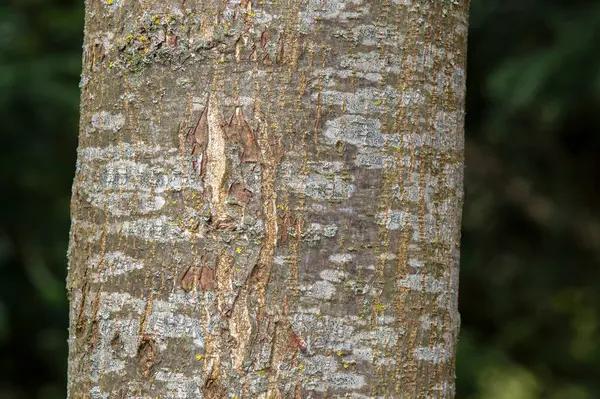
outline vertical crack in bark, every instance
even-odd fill
[[[275,187],[276,175],[276,168],[278,161],[276,158],[277,149],[274,148],[273,141],[269,136],[269,129],[264,125],[259,128],[259,137],[260,148],[262,155],[261,184],[261,188],[263,200],[263,208],[265,228],[265,235],[261,249],[257,266],[255,269],[253,283],[257,283],[256,287],[260,299],[261,311],[264,311],[265,303],[265,290],[269,279],[276,246],[277,246],[277,213],[276,209],[277,195]]]
[[[239,289],[230,308],[226,300],[226,294],[233,291],[233,286],[232,275],[235,259],[227,254],[222,254],[217,261],[217,270],[216,274],[217,282],[217,291],[220,313],[228,317],[229,333],[236,343],[236,350],[232,351],[232,362],[234,369],[240,373],[244,371],[244,362],[249,352],[250,334],[252,326],[248,306],[248,288],[245,282]]]
[[[264,243],[259,256],[259,274],[256,281],[259,298],[263,298],[260,304],[260,314],[265,314],[267,285],[270,279],[272,266],[278,241],[277,204],[276,177],[277,165],[281,158],[282,150],[274,131],[271,131],[264,125],[260,131],[260,145],[263,160],[261,181],[263,198],[263,208],[265,216],[265,236]],[[278,308],[279,304],[274,300],[274,308],[269,311],[275,318],[273,335],[271,343],[271,353],[267,397],[280,398],[281,394],[278,387],[279,371],[279,365],[283,360],[285,346],[287,342],[282,335],[277,333],[280,328],[289,327],[287,317],[282,310]],[[280,320],[281,316],[286,320]],[[285,321],[285,325],[280,324]]]
[[[147,300],[142,314],[141,317],[138,329],[138,335],[139,337],[143,337],[146,326],[147,323],[151,313],[152,313],[153,291],[151,291],[148,300]]]
[[[89,268],[85,267],[83,275],[80,281],[83,281],[83,284],[81,288],[81,297],[79,307],[77,314],[75,328],[75,333],[78,334],[82,333],[84,331],[85,321],[85,307],[87,299],[90,289],[90,285],[88,279],[88,274]]]
[[[215,93],[209,93],[206,104],[194,128],[189,131],[187,138],[192,147],[191,154],[194,158],[193,163],[194,169],[204,182],[204,187],[208,194],[213,220],[218,223],[224,217],[224,201],[227,194],[224,189],[227,170],[226,144],[228,135],[226,131],[228,127],[221,113]]]
[[[210,94],[207,105],[207,147],[206,145],[207,168],[205,182],[211,189],[211,204],[213,208],[212,214],[216,216],[215,220],[219,220],[223,215],[223,204],[226,194],[223,189],[226,172],[226,164],[227,160],[226,153],[226,141],[224,127],[224,121],[220,113],[217,100],[215,94]]]
[[[278,373],[278,365],[282,358],[282,344],[277,342],[275,332],[270,332],[269,324],[274,321],[276,331],[280,309],[268,309],[267,298],[267,288],[271,275],[271,270],[277,244],[277,214],[276,209],[277,195],[275,187],[276,167],[279,161],[277,143],[273,136],[265,126],[261,125],[259,129],[259,148],[261,152],[261,188],[263,219],[265,231],[258,259],[236,298],[234,304],[231,317],[232,335],[235,334],[239,347],[235,361],[236,365],[241,365],[255,351],[260,351],[260,344],[264,339],[268,339],[270,347],[268,390],[267,397],[281,398],[277,385]],[[255,316],[250,318],[250,309]],[[249,306],[253,307],[252,311]]]

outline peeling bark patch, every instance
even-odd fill
[[[209,104],[209,100],[207,100],[204,108],[194,128],[190,129],[188,133],[187,139],[191,146],[191,154],[194,158],[192,163],[193,169],[199,176],[205,175],[207,158],[205,155],[208,138],[208,118],[207,116]]]
[[[203,266],[200,270],[200,274],[199,279],[200,286],[203,291],[210,290],[212,290],[214,286],[215,274],[215,269]]]
[[[142,375],[146,378],[148,378],[153,375],[156,371],[156,367],[160,362],[160,355],[155,340],[145,334],[139,345],[138,350],[137,356],[138,368]]]
[[[99,130],[106,130],[114,132],[117,132],[122,129],[125,123],[125,118],[123,114],[119,113],[113,113],[105,111],[101,111],[92,115],[91,123],[93,128]]]
[[[291,343],[293,347],[298,347],[302,352],[306,351],[307,347],[306,342],[301,338],[292,330],[291,329],[290,334]]]
[[[239,204],[246,204],[252,200],[253,194],[241,183],[237,182],[232,184],[229,190],[229,195],[236,199]]]
[[[124,346],[122,341],[120,335],[119,331],[116,331],[113,336],[113,337],[110,342],[110,345],[114,352],[120,352],[122,351]]]
[[[255,135],[245,118],[241,107],[236,107],[235,111],[231,118],[229,123],[226,128],[228,137],[232,138],[241,143],[242,150],[240,153],[240,161],[246,163],[254,163],[260,161],[260,150],[257,143]]]
[[[202,387],[202,393],[204,399],[221,399],[226,397],[227,393],[226,389],[222,385],[217,379],[210,377],[205,383]]]
[[[197,277],[196,267],[194,266],[191,266],[187,267],[180,281],[181,288],[185,291],[188,292],[192,290]]]
[[[227,219],[226,210],[226,203],[228,195],[242,205],[247,204],[252,198],[252,192],[246,188],[245,184],[239,181],[231,183],[226,187],[226,179],[231,176],[231,170],[236,168],[236,174],[243,163],[256,163],[260,161],[261,154],[255,135],[244,116],[241,107],[236,108],[228,123],[223,119],[215,94],[209,94],[206,104],[195,127],[188,132],[187,140],[191,145],[192,164],[193,169],[201,178],[207,188],[211,210],[217,222]],[[239,160],[228,159],[228,152],[237,152]]]

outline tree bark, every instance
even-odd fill
[[[468,0],[311,0],[305,1],[87,0],[82,82],[81,126],[76,176],[73,187],[68,286],[70,305],[68,398],[452,398],[454,394],[454,353],[459,324],[457,305],[460,226],[463,191],[463,133]]]

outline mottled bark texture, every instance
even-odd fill
[[[459,321],[457,297],[463,162],[464,73],[468,2],[464,0],[272,0],[258,1],[138,0],[87,0],[80,138],[73,194],[68,286],[70,307],[69,398],[446,398],[454,397],[454,354]]]

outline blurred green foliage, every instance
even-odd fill
[[[583,399],[600,398],[600,214],[600,53],[596,50],[600,37],[600,1],[522,0],[482,0],[472,2],[468,58],[466,196],[463,223],[460,299],[463,326],[460,337],[457,375],[459,398],[512,399],[547,398]]]
[[[600,397],[600,134],[600,52],[595,48],[600,38],[600,2],[577,0],[472,0],[468,64],[466,199],[464,212],[460,299],[462,326],[457,364],[458,399],[590,399]],[[0,7],[0,183],[4,193],[0,213],[0,399],[56,399],[65,397],[68,309],[64,287],[69,219],[70,188],[74,171],[77,134],[83,12],[82,0],[1,0]]]
[[[3,194],[0,209],[0,399],[35,398],[53,399],[65,396],[68,308],[65,294],[66,248],[68,238],[70,189],[73,177],[77,136],[79,94],[78,83],[81,66],[81,49],[83,22],[83,6],[79,0],[52,1],[28,0],[0,1],[0,186]]]

